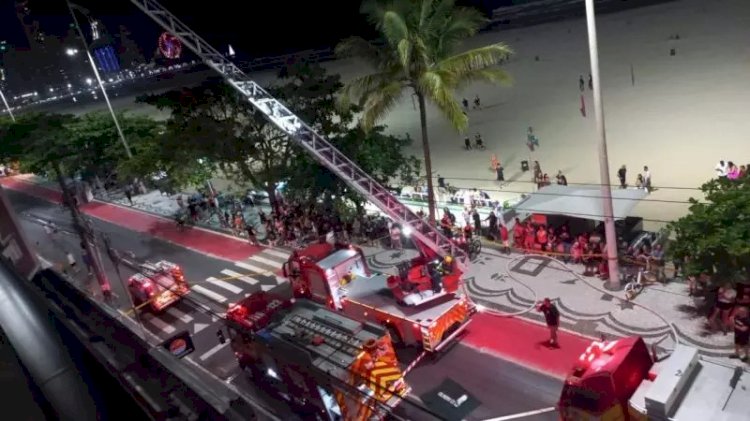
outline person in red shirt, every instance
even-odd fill
[[[509,240],[509,235],[507,227],[504,223],[500,225],[499,233],[503,248],[503,252],[507,254],[510,254]]]

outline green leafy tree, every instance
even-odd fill
[[[362,10],[381,34],[383,45],[369,42],[359,37],[350,38],[337,45],[337,53],[346,56],[359,56],[374,67],[374,72],[348,82],[343,90],[342,101],[346,106],[351,100],[362,107],[361,126],[367,130],[375,126],[398,102],[405,90],[412,92],[418,101],[429,204],[430,222],[435,220],[435,198],[432,179],[432,167],[426,117],[426,101],[431,101],[458,131],[467,129],[468,120],[455,96],[455,90],[474,82],[508,83],[510,76],[498,67],[512,52],[505,44],[497,43],[474,49],[458,52],[463,41],[476,34],[487,20],[475,9],[456,6],[455,0],[395,0],[386,2],[370,0],[363,3]]]
[[[79,174],[92,181],[99,178],[108,178],[116,176],[115,169],[124,161],[128,160],[113,123],[109,114],[96,112],[80,116],[53,114],[26,114],[19,116],[17,123],[0,124],[0,134],[4,138],[0,145],[0,156],[6,159],[19,161],[24,170],[41,174],[47,173],[57,162],[63,166],[68,176]],[[119,120],[124,134],[132,145],[138,145],[143,141],[158,138],[161,130],[161,123],[142,117],[133,117],[120,115]]]
[[[706,200],[701,202],[692,198],[689,214],[670,224],[669,228],[675,233],[675,240],[670,249],[670,254],[686,261],[686,269],[689,274],[697,274],[703,272],[716,275],[723,280],[738,280],[746,276],[750,263],[750,179],[728,180],[723,178],[709,181],[701,187]]]
[[[360,127],[354,127],[339,136],[328,138],[340,151],[355,162],[367,173],[382,184],[387,185],[394,179],[405,180],[416,179],[420,169],[420,162],[413,156],[408,156],[403,153],[411,143],[411,138],[384,134],[385,126],[377,126],[366,132]],[[312,201],[323,197],[325,205],[341,211],[348,208],[352,203],[360,213],[365,199],[349,187],[344,181],[308,156],[301,156],[290,169],[289,182],[287,186],[287,194],[293,197],[297,203],[301,203],[311,206],[316,205]]]

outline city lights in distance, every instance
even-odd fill
[[[67,48],[65,52],[66,52],[66,55],[71,56],[75,56],[77,53],[78,55],[79,50],[75,48]]]

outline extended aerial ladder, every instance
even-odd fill
[[[468,255],[440,232],[437,228],[421,218],[400,202],[387,190],[286,107],[255,82],[238,67],[198,35],[155,0],[132,0],[130,1],[164,29],[178,38],[210,67],[219,73],[257,109],[265,115],[277,128],[285,133],[307,151],[320,163],[330,170],[396,222],[411,229],[412,233],[421,244],[439,256],[452,255],[462,271],[467,269],[469,261]]]

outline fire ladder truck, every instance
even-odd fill
[[[215,70],[259,111],[280,130],[293,139],[319,162],[339,177],[394,221],[405,229],[409,227],[423,253],[429,258],[451,256],[461,271],[465,273],[469,262],[469,256],[435,227],[422,219],[395,198],[392,194],[285,106],[271,95],[222,54],[155,0],[130,0],[136,6],[164,29],[174,35],[187,47],[203,60],[206,65]]]

